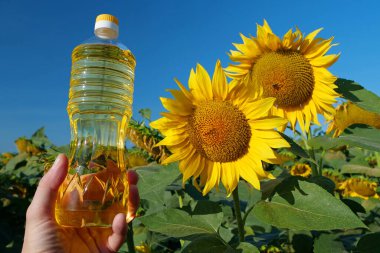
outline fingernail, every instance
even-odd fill
[[[59,154],[56,158],[52,166],[52,168],[57,166],[60,162],[62,158],[62,154]]]

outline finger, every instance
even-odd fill
[[[130,185],[129,187],[128,206],[127,221],[128,223],[134,219],[136,215],[136,212],[139,206],[140,199],[138,189],[136,185]]]
[[[64,154],[57,155],[57,157],[52,167],[43,177],[40,181],[33,199],[31,204],[28,210],[29,215],[41,217],[42,216],[51,215],[54,213],[53,211],[57,193],[59,187],[65,178],[67,171],[67,167],[68,163],[67,158]]]
[[[125,214],[120,213],[115,216],[112,226],[112,231],[113,231],[112,235],[108,237],[107,248],[112,252],[117,252],[121,246],[124,242],[125,237],[127,230],[127,226],[126,221],[125,223],[126,218]]]
[[[131,185],[136,185],[138,181],[138,175],[136,171],[134,170],[129,170],[127,171],[128,183]]]

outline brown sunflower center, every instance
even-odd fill
[[[297,52],[289,51],[277,51],[264,54],[256,63],[253,67],[253,77],[260,86],[263,87],[263,97],[276,97],[276,105],[281,108],[294,107],[298,107],[306,102],[311,98],[314,87],[314,78],[312,66],[310,64],[302,55]]]
[[[309,165],[300,164],[298,164],[294,166],[293,169],[293,173],[296,175],[301,175],[305,173],[308,173],[310,169],[308,166]]]
[[[251,129],[245,116],[238,108],[227,102],[223,101],[207,101],[200,104],[195,110],[189,121],[189,133],[190,141],[201,155],[214,162],[229,162],[238,160],[248,152],[250,137],[251,139]]]

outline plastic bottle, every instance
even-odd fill
[[[132,113],[133,91],[135,60],[133,54],[124,45],[117,41],[118,33],[118,20],[113,15],[103,14],[96,17],[95,28],[95,36],[76,47],[73,51],[69,98],[67,109],[70,121],[71,135],[68,174],[58,193],[55,212],[57,221],[61,226],[78,227],[99,226],[110,227],[114,217],[119,212],[127,213],[128,191],[128,184],[126,176],[126,160],[125,137],[126,129]]]

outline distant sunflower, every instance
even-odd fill
[[[236,187],[240,177],[246,180],[256,188],[260,188],[259,179],[274,178],[271,174],[265,171],[262,166],[262,161],[273,163],[277,162],[276,154],[272,148],[290,147],[288,143],[273,129],[284,125],[287,121],[278,117],[268,117],[268,113],[274,102],[274,97],[255,101],[249,100],[248,91],[245,86],[236,82],[229,84],[219,61],[216,64],[212,80],[204,68],[198,64],[196,70],[191,70],[189,80],[190,92],[180,82],[176,80],[180,90],[169,90],[175,99],[161,98],[162,104],[169,112],[161,113],[164,117],[151,123],[152,127],[160,130],[165,137],[158,145],[166,145],[173,154],[162,163],[166,164],[172,162],[179,161],[179,167],[183,175],[183,183],[193,176],[193,182],[196,187],[203,186],[203,194],[207,194],[213,187],[218,187],[221,180],[229,195]],[[197,180],[199,178],[200,186]]]
[[[342,189],[342,195],[346,197],[357,197],[365,199],[372,198],[379,198],[379,196],[376,191],[378,186],[379,185],[375,182],[370,181],[362,178],[349,178],[341,184],[340,189],[341,191]]]
[[[263,26],[257,25],[257,37],[248,38],[241,34],[243,44],[233,44],[238,51],[231,50],[230,59],[241,64],[226,67],[229,76],[245,83],[251,87],[255,96],[276,98],[275,106],[271,110],[271,114],[287,118],[294,130],[297,121],[303,132],[308,132],[312,122],[319,125],[317,114],[328,115],[334,113],[333,105],[339,95],[334,90],[337,86],[333,83],[338,79],[327,70],[339,57],[339,55],[324,55],[335,44],[331,44],[333,38],[328,39],[314,38],[322,29],[316,30],[305,36],[297,29],[294,33],[291,28],[281,39],[273,33],[265,19]]]
[[[348,127],[354,124],[364,124],[380,129],[380,115],[376,113],[368,111],[364,109],[349,101],[340,105],[336,108],[336,112],[334,115],[327,118],[330,122],[327,128],[327,133],[333,132],[333,137],[338,137]]]
[[[290,174],[294,176],[299,176],[307,178],[308,177],[311,175],[312,171],[311,167],[307,164],[302,163],[298,163],[294,165],[293,165],[291,169],[290,170]]]

